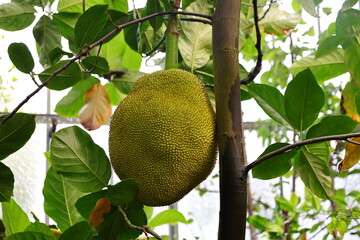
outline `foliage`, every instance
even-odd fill
[[[143,55],[152,56],[157,52],[165,52],[165,39],[169,15],[157,13],[174,9],[169,0],[148,0],[145,8],[129,11],[127,0],[111,1],[107,0],[75,1],[66,0],[24,1],[19,0],[0,5],[0,28],[7,31],[19,31],[33,25],[33,37],[36,43],[37,57],[32,56],[28,46],[20,42],[9,44],[8,53],[14,66],[29,77],[37,86],[39,92],[44,86],[54,91],[70,90],[57,104],[54,112],[65,117],[79,117],[84,127],[89,130],[94,130],[109,120],[112,105],[117,105],[132,89],[133,84],[143,73],[139,71]],[[298,31],[302,9],[316,17],[320,14],[315,10],[322,1],[310,0],[292,0],[295,13],[286,13],[276,3],[260,0],[258,11],[262,17],[258,24],[263,35],[261,39],[264,61],[271,65],[271,69],[263,72],[260,82],[241,87],[242,101],[253,98],[272,121],[258,129],[258,133],[268,140],[268,147],[258,158],[263,158],[296,142],[317,138],[352,133],[360,121],[360,21],[360,11],[352,8],[358,1],[346,0],[338,13],[336,22],[331,24],[328,30],[320,34],[317,49],[293,45],[292,32]],[[125,180],[110,186],[111,166],[104,150],[95,144],[87,132],[74,125],[56,132],[52,138],[49,160],[52,166],[48,169],[43,190],[45,211],[57,224],[56,229],[36,221],[32,223],[12,197],[14,185],[14,177],[9,167],[0,161],[0,196],[6,239],[53,239],[61,234],[60,239],[136,239],[144,232],[153,233],[145,225],[154,228],[164,224],[191,223],[177,210],[165,210],[152,218],[149,209],[136,201],[137,183],[131,180]],[[279,189],[284,185],[282,178],[301,179],[306,187],[303,200],[293,190],[287,199],[282,193],[275,198],[275,207],[270,208],[260,199],[255,200],[255,214],[248,217],[248,222],[259,231],[255,234],[267,235],[270,239],[315,236],[323,229],[328,229],[324,237],[344,238],[346,233],[359,234],[357,223],[360,216],[358,191],[347,192],[343,189],[334,189],[334,181],[360,172],[349,168],[358,163],[359,146],[347,142],[346,155],[337,172],[336,167],[340,160],[339,153],[345,148],[338,142],[333,150],[328,142],[317,142],[299,147],[257,163],[252,172],[254,177],[262,179],[280,178]],[[183,0],[182,11],[196,13],[191,19],[180,17],[179,28],[179,67],[195,73],[206,85],[210,97],[214,95],[214,81],[211,39],[212,28],[209,22],[215,10],[213,1],[207,0]],[[18,150],[28,141],[35,129],[35,116],[24,113],[0,117],[0,160],[4,159]],[[239,50],[243,59],[248,61],[257,59],[255,20],[251,0],[243,0],[239,33]],[[342,93],[341,104],[336,96],[340,89],[327,81],[347,72],[351,74]],[[302,228],[299,218],[315,221],[320,214],[326,214],[325,218],[310,228]],[[290,42],[290,53],[274,46]],[[268,209],[273,213],[271,219],[260,215]],[[329,202],[332,207],[326,208],[320,204],[320,198]],[[240,75],[243,80],[247,72],[240,64]],[[34,72],[35,66],[40,64],[44,70],[38,73]],[[292,67],[285,65],[289,56],[293,60]],[[314,35],[311,27],[304,35]],[[329,13],[330,8],[323,8],[324,12]],[[289,140],[291,132],[295,137]],[[8,97],[0,95],[7,101]]]

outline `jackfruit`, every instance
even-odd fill
[[[109,136],[109,150],[112,166],[120,179],[132,178],[139,183],[139,191],[136,199],[145,205],[152,206],[163,206],[173,204],[179,200],[204,180],[211,172],[215,164],[217,149],[215,133],[215,116],[214,111],[199,79],[191,73],[177,69],[169,69],[155,72],[141,77],[135,82],[132,92],[119,104],[112,117]]]

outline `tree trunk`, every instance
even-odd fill
[[[217,3],[213,21],[213,51],[216,104],[217,132],[219,147],[220,169],[220,206],[219,227],[218,240],[237,240],[245,239],[247,204],[247,177],[244,171],[245,161],[245,156],[240,95],[240,85],[238,55],[240,1],[236,0],[218,0]]]

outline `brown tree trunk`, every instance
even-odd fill
[[[240,85],[238,55],[240,1],[236,0],[218,0],[217,3],[213,21],[213,52],[216,102],[217,132],[219,147],[220,169],[220,206],[219,227],[218,240],[240,240],[245,239],[247,205],[247,176],[244,171],[245,161],[245,156],[240,97]]]

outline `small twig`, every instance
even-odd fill
[[[104,43],[107,40],[116,34],[122,29],[137,23],[143,22],[155,17],[163,15],[175,14],[186,15],[196,16],[212,20],[212,16],[207,15],[198,13],[191,12],[175,11],[163,11],[165,12],[160,12],[149,15],[142,18],[136,19],[127,23],[118,26],[112,31],[99,40],[90,45],[83,51],[77,54],[77,56],[71,59],[62,67],[57,70],[45,81],[41,84],[31,93],[6,117],[0,122],[0,128],[11,118],[17,113],[22,106],[26,103],[36,94],[44,87],[50,83],[53,78],[66,69],[73,63],[82,57],[87,55],[90,51],[90,50],[99,45]]]
[[[83,0],[82,3],[82,9],[84,13],[86,9],[86,0]]]
[[[273,157],[284,153],[290,151],[290,150],[299,148],[299,147],[319,142],[321,142],[333,140],[341,140],[345,141],[349,139],[349,138],[360,137],[360,132],[355,133],[345,134],[340,135],[336,135],[319,137],[316,138],[308,139],[294,143],[295,144],[288,145],[279,149],[264,155],[253,162],[247,165],[243,171],[248,172],[253,168],[263,162]]]
[[[355,145],[360,145],[360,143],[358,142],[353,141],[348,139],[347,139],[344,141],[351,143]]]
[[[105,74],[102,75],[102,77],[106,79],[111,80],[115,77],[120,77],[124,75],[125,73],[125,71],[117,70],[111,70],[109,73]]]
[[[153,49],[146,53],[145,52],[145,57],[147,57],[154,53],[157,49],[158,51],[158,49],[165,40],[166,39],[165,35],[166,37],[166,34],[163,34],[163,35],[156,45],[153,47]]]
[[[212,21],[202,19],[192,18],[180,18],[181,21],[196,22],[198,22],[206,24],[212,25]]]
[[[29,74],[32,80],[35,84],[38,88],[39,86],[39,84],[37,83],[35,78],[33,72],[32,72]]]
[[[155,232],[150,227],[146,226],[141,227],[139,226],[133,225],[129,219],[128,219],[126,214],[123,209],[119,206],[118,209],[119,212],[123,215],[124,219],[127,224],[129,228],[135,229],[143,232],[149,240],[151,240],[150,239],[147,234],[148,233],[149,233],[157,239],[159,240],[163,240],[163,238]]]
[[[244,80],[241,81],[241,84],[247,85],[248,84],[254,80],[256,76],[260,73],[262,66],[262,60],[263,54],[261,50],[261,34],[259,26],[259,21],[257,5],[257,0],[253,0],[254,10],[254,18],[256,34],[257,41],[255,45],[256,48],[258,53],[257,62],[255,67]]]
[[[245,3],[241,2],[241,6],[242,5],[250,7],[254,7],[254,5],[249,3]],[[257,5],[257,8],[265,7],[267,4],[263,4],[265,5]],[[277,1],[271,1],[273,3]],[[270,2],[269,6],[271,4]]]
[[[39,3],[41,7],[43,12],[45,11],[45,10],[42,0],[39,0]]]
[[[100,52],[102,45],[101,43],[99,46],[99,48],[96,56],[96,60],[94,65],[89,71],[79,60],[79,63],[84,70],[88,73],[91,73],[96,67],[98,63],[99,59]]]
[[[261,18],[260,17],[258,21],[260,21],[265,18],[265,17],[268,13],[270,10],[274,0],[270,0],[269,7],[268,8],[265,12]]]

